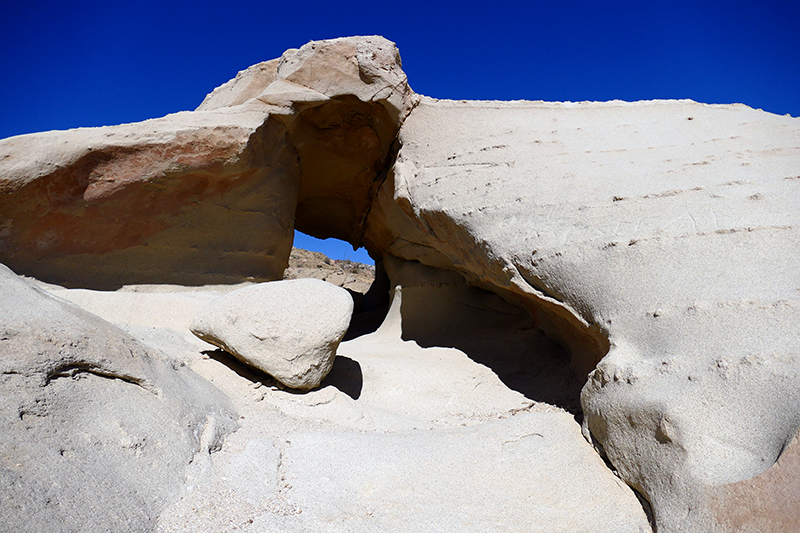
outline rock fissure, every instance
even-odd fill
[[[86,362],[77,362],[59,366],[48,372],[44,378],[44,381],[46,385],[55,380],[61,378],[75,378],[82,374],[90,374],[107,379],[114,379],[135,385],[157,396],[158,392],[151,386],[141,379],[133,376],[102,369],[102,367]]]

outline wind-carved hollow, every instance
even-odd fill
[[[350,95],[330,99],[322,104],[301,111],[288,125],[288,137],[299,157],[301,174],[295,221],[295,229],[318,238],[337,238],[348,242],[356,248],[360,246],[363,237],[365,220],[386,173],[385,169],[391,162],[392,148],[398,127],[384,106],[376,103],[364,102]]]
[[[474,360],[491,368],[506,385],[533,400],[558,406],[574,414],[581,413],[580,393],[590,374],[609,350],[609,341],[605,333],[595,326],[590,325],[566,305],[549,296],[535,293],[525,286],[525,293],[518,287],[509,288],[500,284],[483,281],[466,282],[466,275],[461,282],[468,288],[469,294],[461,290],[455,300],[444,305],[427,303],[412,307],[419,308],[403,316],[412,316],[420,309],[424,309],[423,318],[411,322],[422,325],[423,334],[411,333],[415,326],[403,334],[418,336],[431,346],[437,342],[460,348]],[[438,320],[430,315],[436,311],[449,322],[461,314],[465,324],[470,324],[458,335],[447,329],[432,329]],[[480,303],[463,301],[468,294],[470,300],[477,298]],[[406,303],[408,297],[404,295],[404,307],[413,305]]]
[[[287,139],[298,155],[300,180],[294,229],[318,238],[339,238],[356,247],[364,246],[376,260],[379,272],[383,273],[383,263],[392,264],[402,260],[417,262],[420,267],[454,276],[453,283],[435,287],[417,278],[409,287],[397,278],[397,268],[390,266],[380,289],[384,295],[401,285],[404,297],[401,309],[404,340],[414,340],[424,347],[437,346],[458,348],[476,361],[493,369],[504,383],[532,400],[555,404],[577,414],[580,410],[580,390],[592,370],[608,351],[608,338],[574,314],[567,306],[533,286],[517,287],[509,281],[476,276],[476,272],[502,272],[509,270],[459,261],[459,252],[469,245],[474,260],[480,262],[481,250],[461,226],[444,216],[424,220],[395,195],[396,161],[400,148],[399,127],[382,104],[360,101],[355,96],[340,96],[309,106],[287,119]],[[376,329],[387,308],[370,305],[371,317],[353,317],[358,335]],[[374,289],[369,296],[386,305],[389,298],[378,298]],[[452,241],[442,241],[437,235],[452,235]],[[437,224],[449,226],[437,232],[433,229]]]
[[[518,306],[527,310],[537,327],[552,341],[566,349],[570,356],[569,366],[584,382],[602,359],[608,354],[610,346],[607,334],[594,324],[589,324],[566,305],[555,298],[529,290],[523,293],[503,290],[498,290],[508,302],[517,302]]]
[[[527,366],[543,363],[539,358],[541,352],[552,363],[572,373],[577,387],[572,384],[564,387],[569,398],[560,398],[553,402],[574,410],[579,408],[579,392],[588,375],[609,351],[608,335],[600,327],[580,315],[562,298],[550,291],[521,265],[515,264],[509,258],[496,257],[485,243],[478,242],[467,221],[457,219],[445,210],[421,209],[415,201],[413,187],[407,184],[413,179],[413,166],[404,161],[402,148],[396,162],[384,181],[369,214],[363,244],[369,250],[376,250],[385,259],[392,289],[402,284],[391,271],[391,260],[413,261],[439,271],[455,273],[470,290],[491,293],[501,304],[519,314],[524,323],[513,327],[527,328],[542,338],[525,341],[533,343],[527,351],[519,348],[519,361],[493,364],[499,376],[515,365]],[[410,329],[404,327],[404,335],[417,335],[427,345],[454,345],[459,341],[456,337],[429,327],[421,335],[413,333],[416,320],[410,311],[412,304],[404,303]],[[419,321],[420,325],[437,323],[454,310],[444,307],[419,305],[421,315],[428,318]],[[528,384],[515,383],[514,388],[531,398],[540,385],[547,387],[547,382],[533,377]],[[486,309],[478,311],[479,306],[466,306],[458,312],[485,316]],[[486,360],[491,343],[487,342],[475,358]],[[503,336],[499,336],[493,348],[497,354],[503,351]],[[561,394],[543,393],[552,399]],[[536,342],[546,347],[541,349],[532,347]],[[434,316],[438,307],[442,317]],[[556,349],[560,355],[551,357]]]
[[[510,304],[494,292],[468,285],[463,277],[456,272],[427,266],[415,261],[405,261],[388,256],[383,260],[393,285],[393,309],[390,313],[398,313],[402,340],[415,342],[422,347],[446,347],[458,349],[474,361],[490,368],[507,387],[520,393],[531,400],[558,406],[576,415],[580,413],[580,392],[585,379],[570,369],[569,351],[549,338],[538,328],[534,319],[524,309]]]

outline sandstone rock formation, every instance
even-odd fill
[[[210,303],[196,315],[190,326],[191,331],[201,339],[223,349],[248,364],[269,374],[288,387],[305,390],[317,387],[332,368],[337,348],[348,328],[353,311],[353,300],[345,290],[320,280],[312,279],[298,279],[259,284],[236,290]]]
[[[687,102],[663,102],[570,104],[424,101],[407,118],[399,134],[402,149],[369,217],[364,245],[390,255],[461,273],[470,284],[488,289],[529,310],[542,330],[571,350],[573,369],[590,378],[582,393],[585,435],[597,440],[622,478],[652,502],[659,531],[706,531],[717,527],[710,497],[719,487],[753,477],[773,465],[800,425],[800,237],[800,148],[799,120],[775,116],[741,106],[710,106]]]
[[[166,283],[199,284],[280,279],[287,264],[293,228],[324,237],[359,241],[376,179],[383,175],[399,123],[413,105],[413,93],[409,91],[395,45],[380,37],[313,42],[274,61],[251,68],[210,95],[197,111],[179,113],[137,124],[26,135],[0,140],[0,261],[13,269],[46,281],[68,286],[110,289],[133,283]]]
[[[331,441],[343,441],[339,430],[413,432],[421,428],[444,431],[422,446],[434,455],[448,452],[437,443],[483,434],[454,428],[459,416],[478,426],[491,416],[512,421],[495,429],[505,435],[518,420],[521,398],[565,408],[582,418],[583,435],[652,510],[657,531],[784,531],[797,522],[794,514],[767,517],[783,500],[776,495],[800,479],[795,457],[800,409],[800,122],[738,105],[717,106],[685,101],[578,103],[445,101],[416,96],[408,87],[395,46],[379,37],[314,42],[246,70],[210,94],[197,110],[135,125],[22,136],[0,141],[0,258],[21,273],[72,286],[107,288],[141,282],[193,284],[278,279],[288,263],[293,227],[320,238],[337,237],[367,248],[376,263],[376,286],[393,295],[391,310],[379,331],[342,345],[340,363],[317,391],[289,397],[235,362],[200,359],[183,326],[129,329],[146,343],[166,343],[198,371],[240,401],[242,380],[257,384],[258,398],[283,414],[267,416],[242,400],[236,406],[275,430],[266,437],[250,425],[232,437],[237,446],[268,458],[297,457],[279,432],[296,437],[307,458],[319,438],[317,420],[336,426]],[[187,492],[162,517],[161,530],[177,528],[197,505],[229,489],[236,495],[228,516],[247,511],[261,530],[318,526],[392,529],[391,512],[370,523],[375,502],[366,497],[340,515],[324,506],[338,497],[312,485],[308,476],[278,459],[261,464],[275,481],[257,497],[229,485],[226,462],[212,458],[192,474],[204,488]],[[353,470],[352,486],[339,485],[343,494],[378,482]],[[583,530],[603,530],[606,517],[595,507]],[[630,532],[646,528],[642,516],[626,512]],[[377,387],[403,373],[407,388]],[[546,531],[558,530],[559,518],[543,511]],[[221,528],[211,515],[194,530]],[[554,419],[546,423],[554,433],[566,437]],[[237,369],[221,380],[219,364]],[[289,477],[302,485],[295,490],[282,484]],[[632,502],[631,491],[611,499]],[[547,499],[540,493],[525,506]],[[492,528],[481,521],[473,530]]]
[[[54,531],[152,531],[163,509],[180,494],[186,469],[197,455],[206,455],[220,448],[224,437],[237,427],[232,405],[219,391],[179,362],[144,347],[141,343],[100,318],[37,289],[0,265],[0,432],[3,450],[0,459],[0,530],[25,532]]]

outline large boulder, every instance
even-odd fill
[[[597,442],[621,477],[652,503],[658,532],[736,530],[715,513],[720,487],[740,483],[769,469],[794,436],[800,423],[800,177],[800,119],[772,115],[740,105],[714,106],[685,101],[622,103],[452,102],[425,98],[406,120],[398,136],[402,147],[366,223],[365,246],[389,255],[460,273],[471,284],[491,290],[531,312],[540,328],[571,351],[571,367],[589,379],[582,393],[585,436]],[[739,484],[735,491],[740,502],[748,486]],[[796,484],[800,472],[790,469]]]
[[[207,455],[221,447],[223,438],[237,427],[236,416],[230,403],[216,388],[183,365],[145,347],[129,335],[100,318],[36,288],[0,264],[0,449],[0,531],[53,532],[152,531],[162,510],[180,495],[186,469],[197,455]]]
[[[285,127],[273,119],[264,105],[245,105],[200,113],[185,112],[136,124],[25,135],[0,141],[0,238],[0,259],[18,272],[63,285],[107,289],[133,283],[178,283],[195,284],[239,281],[247,277],[279,279],[291,248],[294,207],[298,185],[296,155],[285,139]]]
[[[236,290],[210,303],[197,314],[191,325],[191,331],[200,338],[227,351],[244,362],[269,374],[288,387],[307,390],[316,387],[331,370],[338,346],[347,331],[353,311],[353,299],[345,289],[317,279],[298,279],[259,284]]]
[[[399,124],[415,103],[415,96],[408,86],[395,45],[380,36],[313,42],[284,54],[283,58],[254,66],[210,94],[198,110],[133,124],[40,133],[0,140],[0,260],[21,274],[72,287],[110,289],[133,283],[169,283],[198,284],[281,279],[289,257],[294,229],[358,242],[363,234],[363,223],[380,179],[384,174]]]

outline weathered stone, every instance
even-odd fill
[[[370,250],[461,273],[469,283],[491,290],[530,311],[540,328],[571,350],[573,369],[590,377],[582,395],[586,436],[598,440],[623,479],[650,499],[659,531],[709,531],[714,520],[707,495],[710,488],[754,477],[774,463],[800,423],[800,304],[797,299],[800,282],[800,121],[738,106],[709,106],[687,101],[623,103],[450,102],[425,99],[405,121],[398,137],[403,146],[368,218],[364,244]]]
[[[260,284],[236,290],[208,304],[192,321],[191,331],[200,338],[225,350],[245,362],[271,375],[289,388],[310,389],[318,386],[331,369],[337,348],[348,328],[353,311],[353,300],[347,291],[324,281],[313,279],[299,279]]]
[[[223,437],[237,427],[232,406],[214,387],[183,365],[145,347],[130,336],[96,316],[41,291],[0,264],[0,448],[0,530],[26,532],[53,531],[152,531],[160,512],[180,494],[185,470],[197,454],[207,454],[220,448]]]
[[[241,281],[245,278],[280,279],[290,249],[298,178],[295,153],[286,140],[285,126],[271,118],[260,104],[202,112],[185,112],[137,124],[26,135],[0,141],[0,259],[18,272],[61,285],[109,289],[132,283],[176,283],[197,284]]]
[[[617,479],[583,438],[572,414],[558,408],[567,390],[576,407],[581,385],[566,367],[564,350],[545,338],[525,312],[502,301],[497,295],[467,285],[459,275],[408,262],[391,261],[390,273],[397,282],[390,315],[379,331],[339,345],[335,366],[319,388],[300,394],[271,387],[271,381],[240,367],[212,366],[213,360],[201,360],[198,367],[236,399],[243,427],[191,477],[192,490],[162,515],[158,531],[212,533],[232,526],[270,532],[297,531],[341,532],[400,531],[408,529],[410,515],[415,528],[442,532],[525,531],[599,531],[641,533],[652,531],[634,492]]]
[[[793,531],[800,531],[800,476],[800,438],[795,436],[772,467],[756,477],[731,484],[715,487],[710,490],[711,504],[718,530],[745,533],[779,533]]]
[[[136,283],[168,283],[201,284],[280,279],[287,264],[294,229],[358,242],[378,179],[384,173],[399,123],[416,101],[401,70],[396,46],[381,37],[341,39],[310,43],[275,60],[252,67],[213,92],[195,112],[184,112],[136,124],[26,135],[0,140],[0,260],[20,273],[67,286],[108,289]]]
[[[291,444],[283,455],[285,478],[291,488],[287,494],[301,513],[281,519],[256,521],[262,527],[274,521],[283,525],[285,530],[344,531],[400,531],[412,525],[411,529],[452,532],[509,531],[576,531],[645,533],[651,531],[643,512],[631,491],[611,475],[589,445],[578,438],[579,430],[572,417],[563,412],[539,413],[526,412],[505,420],[496,420],[469,427],[391,434],[332,431],[289,434]]]
[[[377,260],[380,281],[394,290],[393,311],[374,342],[384,342],[388,330],[427,348],[486,347],[497,336],[472,334],[468,343],[448,328],[455,308],[466,323],[478,324],[488,316],[483,304],[499,297],[529,314],[537,347],[545,336],[569,350],[571,370],[587,381],[581,396],[585,435],[605,454],[621,478],[650,500],[659,532],[792,528],[793,515],[763,519],[781,500],[774,495],[797,480],[789,444],[800,424],[800,302],[800,178],[800,123],[791,117],[779,117],[740,106],[707,106],[688,101],[581,103],[420,101],[409,89],[394,45],[378,37],[315,42],[248,70],[211,94],[199,110],[133,126],[24,136],[0,141],[0,257],[25,273],[69,283],[110,286],[142,280],[194,282],[279,277],[288,256],[292,226],[318,237],[336,237],[367,248]],[[515,338],[527,340],[522,317],[493,302],[492,309],[514,323]],[[414,284],[415,261],[427,267],[424,291]],[[105,133],[130,134],[129,141],[105,141]],[[493,298],[478,297],[462,284],[493,292]],[[77,148],[64,149],[61,140],[76,141]],[[370,412],[353,410],[363,420]]]
[[[240,105],[258,96],[276,80],[280,58],[259,63],[239,72],[236,77],[220,86],[206,96],[196,111],[210,110]]]

